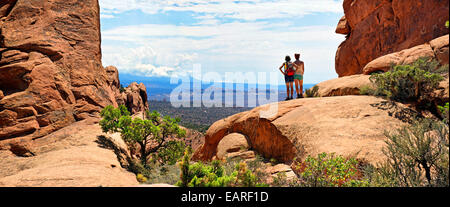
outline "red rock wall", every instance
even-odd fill
[[[342,42],[337,51],[336,57],[335,68],[339,77],[357,74],[361,74],[364,66],[373,60],[381,56],[422,44],[449,33],[449,29],[444,26],[446,21],[449,20],[449,0],[423,0],[419,1],[403,0],[344,0],[343,7],[344,7],[345,19],[341,19],[336,30],[338,33],[347,35],[346,41]]]
[[[37,1],[21,0],[3,0],[0,4],[0,142],[14,138],[20,137],[26,140],[41,137],[76,121],[85,119],[92,116],[97,116],[102,108],[108,105],[117,106],[118,76],[112,79],[102,65],[101,58],[100,14],[98,0],[41,0]]]

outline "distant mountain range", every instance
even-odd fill
[[[152,77],[138,76],[127,74],[120,74],[119,76],[121,84],[125,87],[134,82],[143,83],[147,87],[148,99],[158,101],[170,101],[170,95],[174,89],[178,87],[181,84],[170,84],[170,77]],[[256,96],[261,94],[258,88],[262,88],[264,85],[258,85],[254,89],[254,84],[250,84],[250,89],[249,84],[239,83],[232,84],[219,83],[222,87],[223,97],[225,92],[230,93],[236,94],[236,100],[244,97],[246,105],[248,101],[247,97],[254,97],[256,91]],[[284,100],[286,96],[286,87],[283,83],[283,85],[266,85],[264,90],[273,94],[278,89],[278,101]],[[208,88],[212,86],[212,84],[201,84],[201,88],[195,88],[194,83],[197,87],[202,81],[190,77],[191,83],[191,96],[195,92],[204,92]],[[308,89],[314,86],[316,84],[304,84],[304,90]],[[267,96],[270,94],[263,94]],[[191,97],[191,100],[195,99]],[[251,96],[249,94],[249,90],[250,92]]]

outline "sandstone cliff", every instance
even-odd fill
[[[120,93],[117,68],[103,68],[101,60],[99,5],[97,0],[56,0],[38,1],[8,0],[0,2],[0,148],[11,141],[18,142],[39,138],[74,122],[97,116],[102,108],[108,105],[128,104],[130,110],[134,112],[148,107],[145,85],[132,86],[124,93]]]
[[[335,68],[339,77],[363,73],[363,68],[371,61],[381,56],[396,52],[426,43],[434,39],[442,36],[448,34],[449,30],[444,26],[446,21],[449,20],[449,0],[443,0],[409,1],[401,0],[344,0],[343,4],[345,16],[339,22],[336,32],[341,34],[345,34],[347,38],[339,47],[336,54]]]
[[[133,83],[122,91],[117,68],[111,66],[104,68],[101,61],[99,5],[97,0],[52,0],[38,1],[16,0],[1,0],[0,5],[0,181],[0,186],[138,186],[135,175],[122,168],[124,164],[123,156],[127,156],[127,148],[120,136],[103,134],[98,124],[100,112],[104,106],[123,104],[133,113],[144,110],[148,108],[146,87],[142,84]]]

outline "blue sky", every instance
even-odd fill
[[[228,72],[276,72],[283,61],[285,55],[292,55],[298,52],[302,54],[301,58],[305,63],[305,83],[316,83],[337,77],[334,68],[334,59],[338,45],[344,40],[344,36],[334,33],[337,23],[343,15],[342,0],[249,0],[243,1],[223,0],[100,0],[103,62],[104,66],[113,65],[117,67],[120,73],[124,73],[143,76],[183,76],[191,73],[194,64],[201,64],[203,72],[217,72],[222,75]],[[280,73],[278,83],[284,83]]]

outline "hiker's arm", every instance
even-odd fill
[[[304,67],[305,69],[304,63],[304,61],[301,65],[302,76],[304,73],[304,69],[305,71]]]
[[[298,72],[296,71],[300,68],[299,67],[296,63],[293,63],[295,73],[296,72]]]
[[[285,74],[282,70],[282,69],[284,66],[283,64],[279,69],[282,74],[285,75]]]

